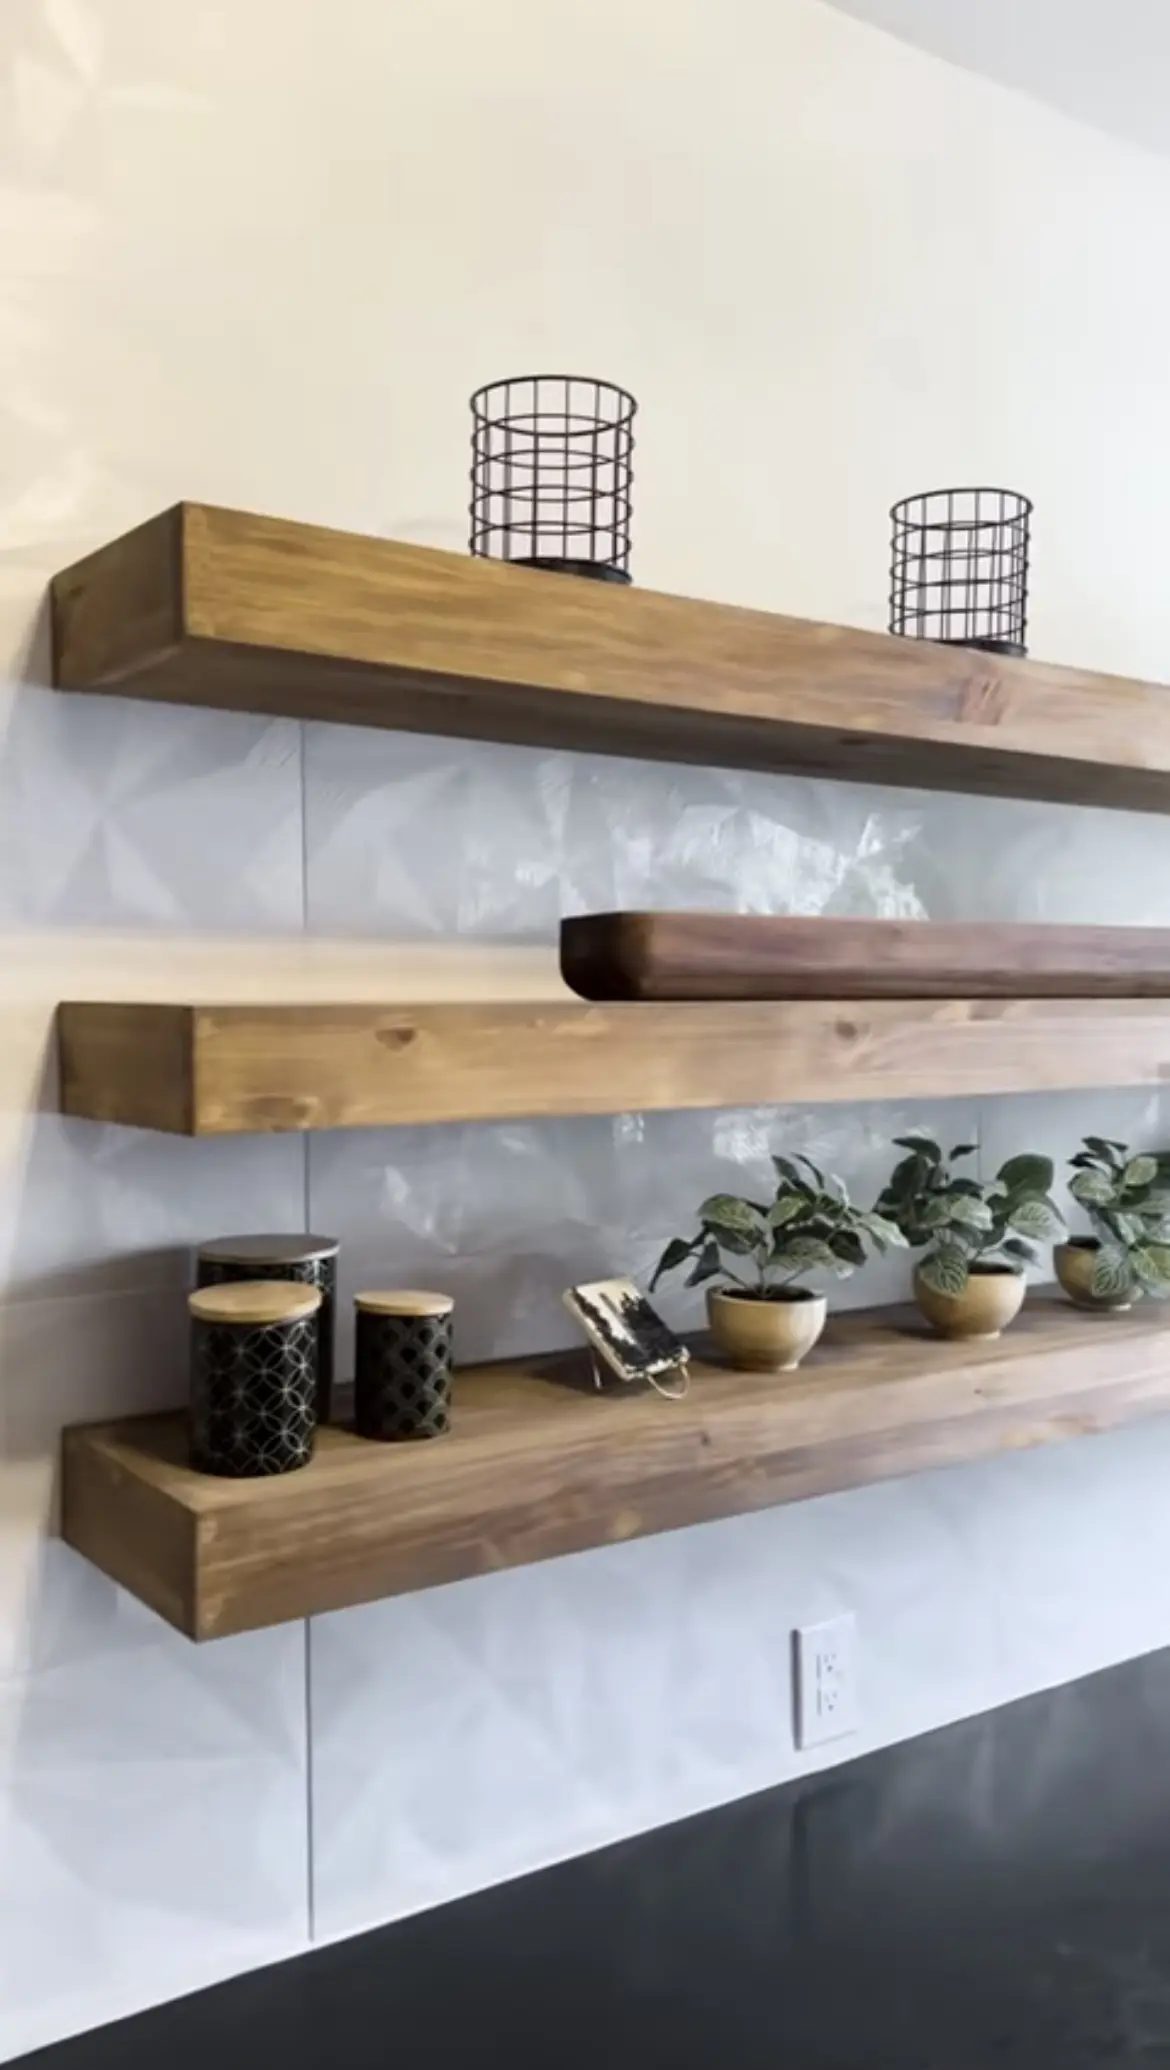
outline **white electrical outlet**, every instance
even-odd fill
[[[829,1621],[796,1630],[793,1635],[793,1660],[795,1737],[797,1748],[806,1749],[851,1735],[859,1729],[859,1715],[856,1666],[857,1640],[855,1616],[849,1613]]]

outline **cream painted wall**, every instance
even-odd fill
[[[431,996],[552,990],[558,914],[621,901],[958,916],[1170,920],[1160,821],[436,742],[56,697],[45,688],[43,588],[53,568],[183,494],[462,547],[469,390],[500,371],[567,366],[617,375],[642,397],[634,567],[640,582],[878,626],[884,619],[886,508],[896,494],[961,476],[1008,480],[1038,500],[1034,648],[1055,658],[1169,675],[1167,285],[1159,266],[1170,170],[805,0],[478,1],[281,0],[6,0],[0,58],[0,2060],[202,1982],[792,1774],[786,1640],[792,1623],[852,1606],[861,1619],[866,1730],[836,1759],[1170,1640],[1170,1432],[1160,1427],[696,1530],[194,1651],[52,1540],[55,1436],[62,1421],[179,1398],[187,1246],[226,1227],[313,1223],[345,1238],[346,1277],[421,1272],[458,1292],[465,1353],[547,1344],[565,1329],[556,1294],[573,1273],[648,1261],[686,1201],[777,1141],[818,1149],[863,1186],[879,1179],[889,1135],[915,1118],[977,1132],[991,1162],[1026,1140],[1062,1152],[1082,1127],[1084,1102],[1035,1100],[935,1115],[874,1107],[184,1145],[55,1118],[51,1010],[61,996]],[[1092,1120],[1141,1141],[1170,1139],[1165,1099],[1096,1095]],[[895,1289],[890,1272],[856,1283],[850,1299]]]

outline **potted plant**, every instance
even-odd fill
[[[842,1180],[825,1174],[806,1157],[773,1157],[778,1182],[774,1198],[765,1203],[720,1193],[704,1201],[698,1212],[699,1230],[692,1239],[674,1238],[665,1248],[653,1274],[651,1291],[663,1275],[690,1264],[687,1286],[710,1282],[707,1297],[710,1326],[719,1346],[736,1368],[764,1371],[793,1371],[822,1334],[826,1318],[827,1300],[801,1283],[811,1274],[825,1270],[843,1279],[865,1261],[867,1243],[880,1253],[905,1242],[899,1228],[881,1214],[852,1206]]]
[[[1020,1311],[1027,1287],[1023,1268],[1037,1259],[1032,1241],[1055,1241],[1064,1235],[1064,1222],[1049,1195],[1055,1171],[1050,1159],[1026,1153],[1008,1159],[994,1179],[984,1182],[955,1172],[953,1167],[974,1154],[974,1146],[958,1145],[946,1157],[933,1138],[917,1133],[896,1141],[905,1154],[876,1205],[880,1214],[898,1225],[910,1247],[924,1251],[915,1271],[914,1290],[920,1310],[936,1332],[949,1337],[996,1339]]]
[[[1125,1144],[1090,1136],[1071,1160],[1071,1194],[1086,1210],[1093,1234],[1071,1238],[1055,1250],[1055,1266],[1060,1285],[1078,1306],[1102,1310],[1124,1311],[1145,1293],[1161,1299],[1170,1296],[1170,1182],[1161,1160],[1151,1155],[1133,1155]]]

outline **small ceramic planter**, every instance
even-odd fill
[[[939,1335],[953,1339],[996,1340],[1020,1312],[1028,1286],[1024,1275],[1007,1267],[975,1265],[971,1269],[966,1289],[962,1295],[954,1296],[938,1292],[924,1281],[920,1270],[916,1270],[914,1278],[915,1299],[924,1317]]]
[[[732,1366],[743,1371],[784,1372],[795,1370],[822,1335],[827,1315],[827,1299],[798,1289],[777,1298],[762,1300],[714,1289],[706,1296],[711,1332]]]
[[[1126,1313],[1133,1305],[1132,1293],[1109,1296],[1096,1296],[1093,1291],[1093,1276],[1101,1245],[1096,1238],[1077,1238],[1056,1247],[1054,1251],[1054,1264],[1059,1283],[1072,1302],[1079,1307],[1100,1312]]]

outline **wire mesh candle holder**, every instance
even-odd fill
[[[470,552],[476,556],[619,583],[630,582],[634,397],[618,386],[592,377],[538,375],[509,378],[481,388],[472,396],[473,439]]]
[[[913,496],[892,507],[891,633],[1007,655],[1026,655],[1031,516],[1034,504],[1016,492],[994,488],[946,489]]]

